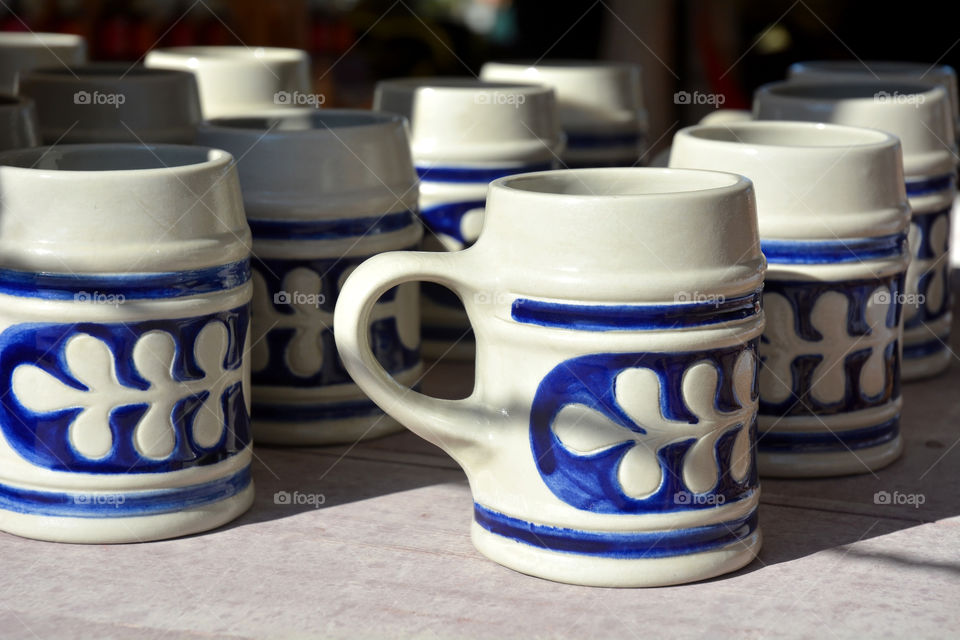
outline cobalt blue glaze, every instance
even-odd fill
[[[532,523],[509,516],[475,503],[474,513],[475,521],[487,531],[536,547],[551,551],[620,559],[669,557],[700,552],[743,542],[756,530],[758,519],[756,509],[745,516],[729,521],[683,529],[652,532],[606,532],[579,530]]]
[[[461,222],[464,215],[471,210],[485,207],[485,200],[458,201],[423,207],[420,212],[420,217],[433,232],[447,235],[467,245],[469,241],[464,238],[461,229]]]
[[[552,162],[536,163],[511,167],[496,167],[492,168],[472,167],[421,166],[416,168],[418,177],[423,181],[461,183],[488,183],[499,178],[516,174],[549,170],[553,168]]]
[[[626,369],[644,367],[654,371],[660,381],[660,411],[665,419],[695,424],[699,421],[682,399],[682,379],[687,370],[698,362],[709,362],[719,369],[719,386],[715,401],[716,408],[725,413],[739,408],[733,388],[734,366],[738,357],[747,350],[755,354],[759,340],[755,339],[746,344],[702,352],[656,353],[611,353],[586,355],[561,362],[541,380],[532,404],[530,422],[530,436],[533,459],[544,482],[554,495],[576,508],[597,513],[630,514],[712,508],[749,497],[757,488],[757,472],[753,460],[743,482],[734,481],[730,472],[735,437],[743,427],[750,430],[751,447],[756,438],[756,424],[734,426],[717,440],[715,447],[719,470],[716,485],[706,494],[715,498],[678,506],[676,498],[677,493],[691,493],[682,482],[684,456],[697,439],[692,438],[670,444],[656,452],[662,473],[661,485],[649,497],[638,499],[625,495],[617,479],[618,468],[627,451],[638,444],[628,439],[633,433],[646,434],[645,426],[635,423],[618,404],[615,395],[615,379]],[[573,404],[583,405],[601,414],[623,428],[625,442],[593,454],[581,454],[566,448],[551,428],[563,407]],[[758,396],[755,383],[752,396]]]
[[[172,337],[177,347],[172,368],[173,378],[179,382],[202,379],[205,375],[195,359],[194,345],[201,330],[211,322],[220,321],[227,329],[229,340],[223,366],[225,370],[237,370],[241,365],[249,318],[249,306],[196,317],[107,324],[89,323],[28,323],[12,326],[0,334],[0,387],[9,391],[0,402],[0,427],[11,446],[32,464],[53,470],[96,473],[142,473],[165,472],[217,463],[243,450],[250,442],[249,421],[241,384],[237,383],[225,390],[220,400],[226,423],[222,437],[213,447],[202,447],[191,438],[193,420],[208,392],[186,397],[174,407],[171,417],[175,434],[175,449],[166,459],[158,460],[141,456],[133,443],[133,429],[148,408],[145,403],[115,406],[108,417],[114,446],[104,458],[90,459],[79,453],[69,442],[68,428],[83,409],[73,408],[39,414],[22,405],[12,390],[13,372],[21,364],[34,365],[69,387],[83,391],[89,390],[70,373],[64,348],[70,338],[83,334],[99,339],[108,345],[114,356],[117,380],[125,388],[145,390],[151,385],[137,372],[133,363],[133,350],[139,338],[152,331],[161,331]]]
[[[904,359],[908,358],[912,359],[925,357],[942,351],[948,348],[946,341],[950,338],[939,338],[935,337],[930,340],[921,343],[907,344],[903,345],[903,355]]]
[[[254,238],[261,239],[292,240],[317,240],[340,239],[358,236],[372,236],[401,230],[413,225],[413,211],[402,211],[369,217],[327,220],[293,221],[261,220],[253,219],[248,221]]]
[[[773,240],[765,239],[761,241],[761,249],[770,264],[821,264],[859,262],[868,260],[899,257],[906,251],[907,241],[906,232],[879,237],[867,238],[808,241],[788,240]]]
[[[231,475],[205,483],[179,488],[123,492],[58,492],[26,489],[0,483],[0,509],[25,514],[61,517],[80,517],[101,518],[138,516],[181,511],[221,501],[239,493],[248,487],[251,481],[250,469],[247,467]]]
[[[642,330],[688,328],[741,320],[755,316],[761,311],[760,290],[747,295],[716,302],[689,302],[668,304],[618,305],[586,305],[550,302],[518,297],[513,303],[511,313],[514,320],[521,323],[550,327],[587,331]]]
[[[894,440],[899,433],[899,415],[889,420],[877,425],[842,431],[814,432],[789,432],[777,431],[760,434],[757,443],[758,450],[773,453],[810,453],[854,450],[878,446]]]
[[[771,402],[760,397],[760,413],[764,415],[784,416],[803,415],[831,415],[883,406],[900,395],[900,358],[897,340],[886,346],[884,354],[885,388],[876,396],[868,396],[860,390],[860,376],[862,368],[871,354],[871,348],[859,349],[849,352],[844,359],[845,385],[844,397],[839,401],[831,404],[820,402],[812,392],[814,371],[824,356],[815,352],[816,344],[811,344],[811,353],[798,355],[791,364],[791,393],[783,402]],[[766,280],[765,291],[783,296],[791,307],[795,323],[794,330],[799,337],[813,343],[822,340],[823,336],[813,325],[811,317],[814,306],[821,295],[831,291],[845,295],[849,302],[846,323],[847,334],[852,337],[868,335],[870,331],[866,316],[867,302],[879,286],[888,287],[893,303],[889,307],[885,320],[886,328],[895,328],[900,320],[902,305],[899,301],[903,287],[905,275],[901,273],[877,279],[836,282]],[[770,344],[769,338],[765,335],[761,337],[762,344]],[[767,358],[761,354],[761,362]]]
[[[908,197],[914,197],[921,196],[953,188],[956,183],[956,175],[952,173],[920,179],[906,179],[906,193]]]
[[[170,298],[208,294],[231,289],[246,283],[250,276],[250,261],[246,259],[232,263],[208,268],[176,272],[117,274],[69,274],[28,272],[8,269],[0,269],[0,294],[56,300],[78,300],[78,294],[110,295],[125,300]]]
[[[285,354],[295,332],[294,328],[280,327],[270,330],[265,337],[269,350],[269,360],[266,367],[252,373],[253,385],[304,387],[312,387],[353,382],[338,355],[331,323],[320,333],[324,356],[321,369],[311,376],[300,376],[291,371],[286,363]],[[318,308],[333,315],[343,274],[368,258],[367,257],[321,258],[310,260],[291,260],[272,258],[255,259],[254,268],[263,278],[267,291],[267,297],[277,314],[294,314],[289,305],[275,303],[275,294],[283,290],[283,281],[287,273],[298,268],[308,268],[320,276],[321,284],[320,291],[303,293],[323,294],[324,298]],[[370,331],[370,345],[377,360],[389,372],[395,374],[412,368],[420,361],[419,348],[407,348],[400,339],[395,316],[372,321]],[[396,295],[396,287],[384,293],[377,304],[394,301]]]

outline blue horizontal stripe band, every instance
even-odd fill
[[[468,167],[421,166],[416,168],[417,174],[421,180],[435,182],[487,183],[499,178],[515,174],[549,170],[553,168],[552,163],[547,162],[510,167],[502,167],[490,168]]]
[[[909,360],[918,359],[939,353],[947,349],[947,345],[949,342],[949,336],[945,336],[920,343],[909,344],[905,343],[903,347],[903,360]]]
[[[431,206],[423,207],[420,212],[420,217],[429,228],[436,233],[441,233],[449,236],[461,242],[466,242],[461,230],[463,217],[468,211],[485,208],[485,200],[471,200],[445,203]]]
[[[638,132],[624,133],[575,133],[566,131],[566,146],[567,150],[585,149],[592,149],[619,146],[639,145],[642,138]]]
[[[757,527],[757,514],[756,509],[746,516],[730,521],[685,529],[650,532],[605,532],[580,530],[537,524],[511,517],[475,503],[474,516],[478,525],[490,532],[529,545],[550,551],[584,555],[624,559],[639,558],[661,558],[702,552],[742,542],[754,533]]]
[[[949,189],[954,187],[956,179],[955,174],[951,173],[932,177],[914,180],[906,180],[906,192],[908,197],[913,197],[925,195]]]
[[[257,239],[301,240],[323,240],[375,235],[402,230],[414,224],[413,212],[407,210],[378,216],[355,218],[346,218],[331,220],[290,221],[252,219],[248,221],[253,237]]]
[[[899,433],[899,416],[880,424],[851,430],[829,432],[788,432],[772,431],[759,434],[757,445],[758,451],[776,453],[819,453],[835,451],[840,452],[875,447],[895,439]]]
[[[0,294],[56,300],[74,300],[80,302],[96,302],[121,303],[126,300],[183,297],[228,290],[244,284],[250,279],[250,264],[248,258],[230,264],[188,271],[156,273],[106,274],[68,274],[28,272],[9,269],[0,269]]]
[[[582,305],[542,301],[524,298],[517,298],[512,305],[512,318],[517,322],[542,326],[587,331],[642,330],[685,328],[742,320],[757,315],[760,311],[760,290],[748,295],[708,302],[683,302],[671,304],[625,305]]]
[[[202,484],[179,488],[137,491],[56,492],[20,488],[0,483],[0,509],[24,514],[59,517],[96,518],[127,517],[151,515],[181,511],[221,501],[238,494],[250,485],[251,475],[249,466],[232,475]]]
[[[761,248],[768,262],[778,264],[818,264],[845,263],[899,257],[907,253],[908,249],[907,233],[899,233],[890,235],[870,238],[807,241],[787,240],[761,240]]]

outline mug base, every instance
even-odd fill
[[[189,509],[156,514],[119,517],[72,517],[43,515],[0,509],[0,530],[22,537],[46,541],[85,544],[111,544],[145,542],[180,537],[202,532],[219,527],[237,518],[252,506],[254,499],[254,488],[251,480],[244,489],[225,499]]]
[[[903,382],[910,382],[933,377],[942,373],[948,369],[952,358],[951,350],[944,345],[942,348],[929,355],[914,358],[903,356],[901,370],[901,378]],[[947,338],[944,342],[949,343]]]
[[[899,458],[903,450],[903,442],[899,433],[894,439],[877,446],[868,448],[816,453],[795,453],[765,452],[758,449],[757,456],[758,471],[762,477],[781,478],[806,478],[841,476],[867,474],[886,467]]]
[[[587,586],[631,588],[668,586],[704,580],[735,571],[749,564],[756,556],[762,544],[762,535],[759,528],[754,529],[749,535],[729,545],[705,551],[666,557],[644,558],[619,558],[591,556],[539,548],[490,532],[474,521],[471,527],[471,538],[474,545],[484,556],[510,569],[532,576],[563,583]]]
[[[371,415],[335,420],[321,420],[294,422],[262,420],[253,419],[252,424],[253,440],[256,445],[309,446],[348,444],[382,437],[403,431],[404,427],[388,415],[381,413],[377,415]]]

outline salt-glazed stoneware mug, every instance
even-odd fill
[[[909,239],[912,257],[905,279],[903,304],[904,324],[902,376],[905,381],[939,374],[949,366],[952,356],[948,346],[951,321],[948,245],[951,208],[956,194],[956,146],[950,104],[946,90],[940,86],[889,81],[830,83],[791,82],[772,83],[760,88],[754,96],[754,116],[760,120],[794,120],[824,122],[879,129],[896,135],[901,141],[907,195],[912,211]]]
[[[402,115],[410,121],[412,153],[420,181],[420,216],[426,230],[422,248],[433,251],[459,250],[474,244],[483,224],[483,212],[488,185],[492,180],[512,174],[553,168],[557,164],[562,146],[553,90],[545,86],[513,83],[494,83],[458,78],[411,78],[383,81],[377,84],[373,108]],[[437,285],[425,284],[421,289],[423,352],[430,358],[471,359],[474,353],[473,336],[461,302],[453,293]]]
[[[72,34],[33,32],[0,32],[0,93],[15,93],[18,73],[41,67],[70,67],[84,64],[87,60],[86,43],[82,36]]]
[[[768,262],[763,297],[767,325],[760,343],[758,467],[762,476],[827,476],[870,472],[891,463],[902,451],[899,429],[903,282],[910,257],[907,239],[910,211],[904,187],[899,139],[883,131],[805,122],[749,122],[694,126],[679,131],[673,139],[670,166],[726,170],[747,176],[755,186],[762,249]]]
[[[740,568],[756,555],[762,538],[756,521],[759,492],[754,456],[757,404],[757,347],[764,324],[760,298],[765,262],[759,246],[753,189],[748,179],[729,173],[667,169],[621,168],[541,172],[499,179],[491,184],[484,228],[475,246],[460,252],[393,252],[374,257],[358,267],[342,288],[335,316],[337,343],[348,371],[377,404],[416,433],[447,451],[466,471],[474,497],[473,543],[487,557],[518,571],[563,582],[604,586],[655,586],[703,579]],[[469,398],[443,401],[422,395],[392,380],[374,358],[364,326],[378,297],[398,284],[424,279],[454,288],[465,302],[477,341],[477,383]]]
[[[942,86],[947,90],[956,131],[960,134],[960,98],[958,98],[958,82],[956,72],[951,66],[912,62],[896,61],[823,60],[798,62],[788,68],[788,78],[796,81],[844,83],[851,80],[860,81],[877,78],[886,81],[921,82]],[[959,209],[956,198],[951,218],[950,246],[960,246],[960,224],[955,220]],[[953,268],[960,267],[960,251],[951,251],[949,259]]]
[[[196,126],[202,120],[195,78],[189,73],[107,63],[70,68],[54,67],[34,70],[20,75],[18,93],[35,101],[41,137],[45,144],[115,142],[188,144],[193,142]]]
[[[0,151],[37,146],[40,142],[34,103],[29,98],[0,94]]]
[[[248,331],[249,323],[249,233],[231,155],[202,147],[123,145],[63,145],[5,152],[0,157],[0,386],[4,391],[0,415],[0,530],[31,538],[78,543],[118,543],[167,538],[207,530],[234,519],[249,507],[253,498],[250,464]]]
[[[481,69],[481,79],[489,81],[538,83],[552,87],[556,95],[559,122],[565,136],[565,146],[561,156],[566,168],[639,165],[645,151],[648,123],[647,113],[644,107],[640,66],[628,63],[588,61],[544,61],[537,62],[487,62]]]
[[[394,114],[355,110],[284,109],[259,117],[214,119],[200,128],[197,143],[227,150],[237,157],[246,211],[254,238],[252,343],[253,427],[257,443],[294,444],[331,444],[375,437],[403,428],[385,414],[353,383],[338,357],[333,334],[333,315],[340,288],[349,274],[368,257],[385,251],[417,248],[423,230],[416,219],[417,187],[404,119]],[[414,384],[420,374],[418,289],[410,282],[380,297],[365,326],[379,363],[403,384]]]
[[[187,46],[155,49],[147,54],[144,63],[147,67],[188,71],[195,74],[198,82],[204,119],[244,115],[270,109],[289,107],[320,106],[323,97],[311,92],[311,76],[309,56],[305,51],[289,48],[232,46]]]

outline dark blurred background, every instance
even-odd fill
[[[723,108],[747,108],[754,87],[783,77],[787,64],[806,59],[904,60],[955,65],[960,59],[960,24],[944,11],[951,3],[917,0],[907,3],[847,2],[838,0],[345,0],[0,0],[0,30],[63,31],[87,36],[92,60],[134,61],[156,46],[205,45],[289,46],[306,49],[312,54],[315,89],[326,96],[326,106],[369,106],[376,79],[412,75],[475,75],[484,61],[507,58],[552,59],[574,58],[627,60],[642,64],[646,105],[650,113],[650,139],[659,148],[668,143],[671,131],[702,118],[712,105],[674,105],[673,94],[681,89],[723,95]]]

